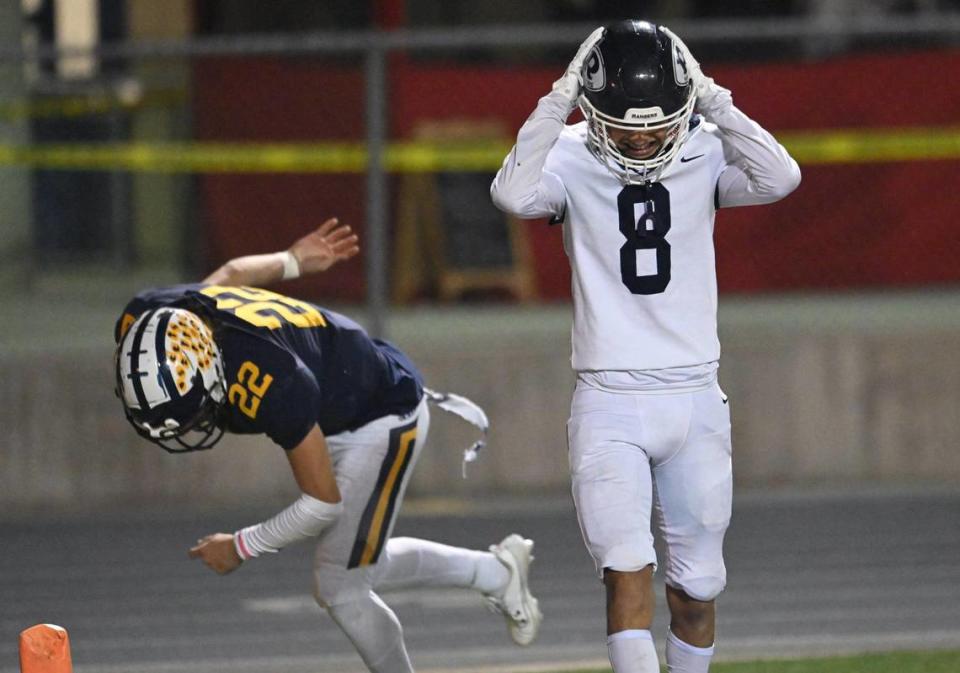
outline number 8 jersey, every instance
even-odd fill
[[[544,168],[562,182],[565,190],[564,247],[571,262],[574,303],[573,366],[576,370],[649,370],[707,363],[719,359],[716,319],[717,297],[713,240],[714,212],[714,185],[725,164],[719,141],[702,131],[700,125],[692,131],[681,155],[685,162],[675,161],[657,183],[623,185],[586,147],[586,123],[564,129]]]
[[[571,264],[574,309],[572,362],[574,370],[654,370],[692,368],[719,360],[720,350],[716,324],[717,292],[713,235],[717,207],[769,203],[791,192],[799,180],[799,168],[771,135],[731,105],[716,125],[694,116],[686,142],[655,183],[626,184],[592,153],[588,146],[586,122],[565,126],[566,103],[555,94],[547,94],[519,132],[517,142],[495,178],[490,192],[497,206],[522,218],[550,217],[563,224],[564,247]]]
[[[360,326],[344,316],[312,304],[258,288],[191,284],[144,290],[128,303],[114,331],[118,344],[129,327],[143,312],[160,307],[182,308],[197,314],[210,325],[223,359],[227,393],[227,431],[242,434],[266,434],[286,450],[296,447],[316,423],[327,436],[358,428],[375,419],[392,414],[403,414],[415,409],[422,396],[422,377],[410,360],[391,344],[370,338]]]

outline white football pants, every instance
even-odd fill
[[[573,494],[584,540],[601,577],[605,568],[621,571],[635,571],[657,562],[651,528],[652,516],[666,545],[665,582],[700,601],[715,599],[725,586],[726,573],[722,555],[722,542],[730,520],[732,499],[731,444],[729,410],[725,395],[716,383],[700,391],[672,393],[613,393],[577,382],[568,427],[569,454]]]
[[[413,414],[381,418],[355,431],[334,436],[327,439],[344,508],[342,516],[319,536],[314,562],[314,595],[352,642],[371,673],[413,673],[404,643],[401,624],[394,613],[376,592],[401,588],[434,586],[470,588],[490,594],[502,589],[510,576],[493,554],[406,537],[389,539],[409,480],[429,429],[429,410],[424,400]]]

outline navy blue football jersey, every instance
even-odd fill
[[[408,357],[390,343],[369,337],[363,328],[345,316],[310,303],[258,288],[190,284],[144,290],[128,303],[114,330],[117,343],[139,314],[156,307],[174,307],[192,311],[209,321],[224,361],[227,392],[227,431],[244,434],[265,433],[285,449],[293,449],[317,423],[326,436],[352,430],[386,415],[407,413],[415,408],[423,395],[423,379]]]

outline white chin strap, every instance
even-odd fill
[[[467,476],[467,464],[477,461],[479,451],[486,445],[486,440],[489,428],[489,421],[483,409],[469,399],[453,393],[441,393],[425,388],[424,393],[429,402],[448,412],[458,416],[481,430],[483,437],[475,442],[463,452],[462,475],[465,480]]]

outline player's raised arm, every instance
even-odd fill
[[[697,99],[695,109],[708,121],[716,124],[730,165],[721,176],[718,185],[720,206],[755,205],[777,201],[792,192],[800,184],[800,170],[796,162],[774,136],[733,105],[731,92],[703,73],[699,64],[683,41],[666,27],[660,29],[674,41],[685,60]]]
[[[543,170],[548,154],[555,144],[570,114],[576,107],[582,86],[582,69],[592,47],[603,34],[603,28],[598,28],[583,42],[562,76],[554,82],[551,92],[540,99],[536,108],[518,132],[517,140],[491,185],[491,197],[498,208],[522,218],[535,218],[562,214],[565,203],[565,191],[558,177]]]
[[[228,261],[204,279],[204,283],[223,285],[268,285],[278,281],[292,279],[304,275],[325,271],[337,263],[351,258],[359,252],[358,238],[348,225],[341,225],[337,218],[329,218],[316,230],[299,239],[285,251],[239,257]]]

